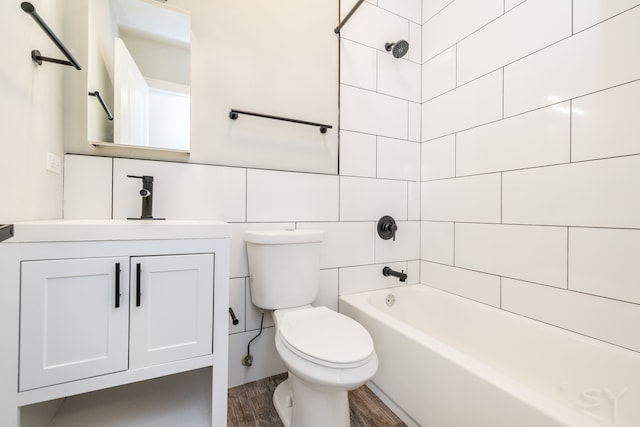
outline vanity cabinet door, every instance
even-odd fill
[[[213,253],[188,255],[137,257],[131,258],[130,331],[130,368],[134,369],[208,354],[212,354],[212,336],[214,257]]]
[[[128,279],[129,257],[26,261],[21,263],[20,364],[19,386],[21,391],[119,371],[127,370],[128,324]]]

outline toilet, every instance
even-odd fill
[[[320,276],[320,249],[324,234],[322,230],[252,230],[245,232],[244,237],[247,247],[249,266],[251,298],[253,304],[261,309],[274,310],[276,348],[288,371],[288,378],[276,388],[273,398],[274,405],[285,427],[350,427],[348,392],[366,383],[377,372],[378,360],[371,337],[364,327],[352,319],[325,307],[311,307],[318,293]]]

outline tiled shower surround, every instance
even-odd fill
[[[505,1],[501,0],[425,2],[423,33],[422,104],[421,282],[554,325],[639,351],[640,295],[640,120],[640,1],[551,0]]]
[[[241,322],[230,329],[230,387],[284,371],[273,345],[273,328],[269,326],[251,346],[255,365],[248,369],[239,363],[260,324],[260,312],[250,305],[243,231],[250,228],[322,228],[326,233],[322,256],[322,290],[317,302],[336,309],[339,295],[400,285],[396,279],[381,276],[383,265],[408,272],[410,284],[419,282],[638,351],[640,342],[636,327],[640,322],[640,133],[640,1],[580,0],[441,0],[381,0],[365,2],[341,33],[340,122],[340,176],[224,166],[71,155],[65,156],[65,218],[124,218],[140,215],[139,182],[125,175],[155,175],[154,214],[172,219],[221,219],[233,224],[230,303]],[[400,223],[396,242],[380,240],[375,231],[377,219],[390,214]],[[384,43],[408,39],[410,52],[400,60],[384,51]],[[342,2],[343,16],[356,0]],[[267,314],[264,325],[274,325]]]

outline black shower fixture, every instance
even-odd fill
[[[409,45],[407,41],[403,40],[400,40],[394,43],[390,42],[385,43],[385,50],[392,53],[395,58],[402,58],[407,53],[409,49]]]
[[[378,234],[383,240],[387,240],[392,239],[395,241],[395,236],[398,228],[396,223],[393,217],[389,216],[382,216],[378,222],[377,226],[377,230]]]

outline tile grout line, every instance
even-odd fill
[[[567,257],[566,268],[567,266],[566,278],[567,284],[565,289],[570,290],[569,285],[569,270],[570,250],[570,226],[567,226],[567,239],[566,241],[567,245],[567,249],[566,253]]]
[[[500,224],[504,224],[503,220],[504,200],[504,188],[503,183],[504,173],[501,172],[500,175]]]
[[[572,98],[569,102],[569,164],[573,163],[572,154],[573,132],[573,100]]]

